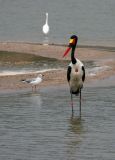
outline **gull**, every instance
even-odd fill
[[[27,79],[23,79],[21,80],[22,82],[30,84],[32,87],[32,91],[34,91],[35,90],[36,92],[36,86],[40,83],[42,82],[43,78],[44,75],[40,74],[35,78]]]

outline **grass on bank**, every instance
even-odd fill
[[[49,65],[49,63],[53,65],[55,69],[55,65],[58,64],[58,66],[63,67],[65,66],[67,69],[67,67],[70,62],[69,60],[59,60],[55,58],[52,58],[44,57],[32,54],[25,53],[15,52],[4,51],[0,51],[0,65],[15,65],[13,66],[18,65],[24,65],[32,63],[39,63],[39,61],[41,65],[41,63],[43,64],[48,63]],[[94,62],[92,61],[86,61],[82,63],[86,64],[84,65],[87,66],[94,66]]]
[[[31,54],[24,53],[12,52],[4,51],[0,51],[0,63],[5,63],[20,64],[24,64],[34,62],[44,61],[48,61],[49,60],[55,62],[53,61],[58,61],[57,59],[53,58],[49,58],[35,55]]]

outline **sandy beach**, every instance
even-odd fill
[[[99,82],[103,83],[103,81],[107,82],[108,84],[108,81],[114,85],[115,85],[115,48],[111,47],[90,46],[89,46],[79,46],[76,50],[76,57],[82,61],[95,61],[96,64],[100,66],[106,66],[106,69],[103,70],[99,72],[92,76],[90,76],[86,74],[86,79],[85,84],[90,84],[98,81]],[[67,47],[68,46],[54,45],[45,45],[34,43],[14,42],[1,42],[0,45],[0,51],[16,52],[30,54],[43,57],[54,58],[59,60],[63,60],[62,56]],[[7,75],[1,75],[0,73],[0,89],[1,91],[6,90],[16,90],[30,88],[30,85],[25,84],[20,81],[21,79],[34,77],[38,74],[36,73],[27,73],[27,74]],[[66,75],[66,70],[64,69],[60,69],[58,70],[53,70],[44,72],[44,78],[43,82],[39,85],[39,88],[45,86],[52,85],[67,84]],[[70,60],[70,55],[64,60]]]

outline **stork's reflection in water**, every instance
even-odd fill
[[[80,117],[82,116],[76,117],[72,114],[72,115],[69,120],[69,127],[68,132],[69,130],[67,137],[68,137],[67,150],[67,154],[68,160],[69,160],[76,155],[76,151],[77,153],[79,149],[81,144],[82,144],[82,142],[84,138],[83,136],[85,132],[84,125],[83,127],[84,120]]]

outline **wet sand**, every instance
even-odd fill
[[[107,66],[107,69],[97,73],[96,75],[92,76],[90,76],[86,74],[86,79],[85,84],[89,84],[93,83],[97,84],[105,82],[105,86],[108,82],[113,84],[111,85],[115,85],[115,48],[111,47],[89,46],[78,46],[77,50],[76,51],[76,57],[82,61],[95,61],[97,65],[102,66]],[[23,53],[32,54],[45,57],[51,58],[55,58],[59,60],[63,60],[62,56],[67,47],[68,46],[54,45],[43,45],[35,43],[9,42],[1,42],[0,45],[0,51],[13,51]],[[25,89],[30,88],[30,85],[22,83],[20,80],[25,78],[29,78],[33,77],[37,75],[37,73],[27,73],[29,74],[11,75],[7,75],[1,76],[0,74],[0,89],[1,91],[6,90],[14,90]],[[66,75],[66,70],[62,69],[58,70],[56,70],[48,71],[44,72],[44,78],[43,82],[39,85],[39,88],[51,85],[56,85],[67,84]],[[68,57],[64,60],[70,60],[70,56],[66,56]]]

